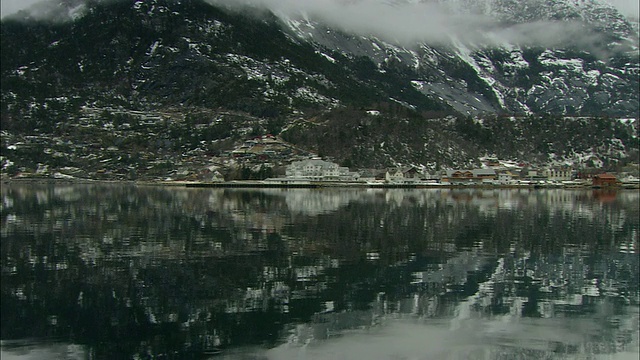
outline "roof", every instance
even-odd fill
[[[446,176],[450,177],[454,175],[452,174],[459,173],[468,173],[466,172],[472,173],[472,171],[470,170],[461,169],[457,170],[447,169],[445,172]]]
[[[492,175],[490,176],[495,176],[496,174],[495,170],[492,168],[480,168],[478,169],[473,169],[469,170],[465,169],[455,170],[446,170],[446,175],[450,177],[454,174],[459,172],[460,173],[471,173],[473,177]]]
[[[307,165],[320,166],[323,168],[330,168],[337,167],[338,165],[334,163],[318,159],[307,159],[309,160],[295,161],[290,164],[293,166],[305,166]]]
[[[474,176],[492,175],[493,176],[497,174],[493,168],[482,168],[480,169],[475,169],[471,170]]]

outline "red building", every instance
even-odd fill
[[[617,179],[614,175],[604,173],[606,174],[600,174],[593,176],[592,180],[594,186],[613,186],[617,184]]]

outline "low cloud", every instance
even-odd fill
[[[27,8],[41,1],[42,0],[2,0],[0,3],[0,16],[3,17],[13,14],[19,11]]]
[[[246,11],[248,7],[267,9],[284,18],[300,18],[305,17],[320,21],[330,26],[352,34],[373,35],[388,41],[404,45],[414,45],[420,41],[432,44],[447,43],[453,40],[468,44],[499,45],[504,43],[548,46],[569,45],[594,48],[605,42],[599,34],[586,28],[583,23],[560,21],[535,21],[523,23],[508,24],[495,17],[481,12],[461,11],[458,5],[469,1],[413,0],[206,0],[211,3],[237,9],[239,11]],[[33,4],[34,0],[2,0],[3,16],[29,4]],[[31,15],[37,18],[51,5],[58,4],[61,0],[44,0],[41,4],[31,8]],[[608,0],[619,6],[630,8],[634,6],[629,0]],[[80,3],[84,0],[63,0],[70,3]]]
[[[583,23],[562,21],[535,21],[523,23],[509,24],[488,14],[460,11],[452,7],[455,2],[396,0],[208,0],[213,3],[239,9],[247,6],[265,8],[283,17],[297,18],[304,17],[319,20],[326,24],[349,33],[376,36],[385,40],[405,45],[412,45],[418,42],[435,43],[447,43],[454,40],[469,44],[498,45],[505,43],[513,44],[551,46],[572,45],[583,47],[603,43],[602,36],[588,29]]]
[[[625,16],[637,19],[640,17],[640,3],[636,0],[608,0],[608,2],[618,9],[619,12]]]

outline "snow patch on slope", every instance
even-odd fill
[[[471,55],[472,51],[460,41],[454,40],[453,43],[457,50],[457,53],[460,57],[463,60],[472,67],[479,77],[481,79],[490,86],[501,108],[504,109],[506,108],[503,94],[493,85],[497,84],[496,80],[492,77],[487,75],[480,66],[474,59]]]

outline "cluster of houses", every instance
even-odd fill
[[[411,166],[382,169],[361,169],[357,172],[318,157],[305,158],[310,155],[271,135],[267,134],[247,140],[240,146],[226,155],[240,161],[258,164],[268,161],[281,164],[296,158],[301,160],[291,162],[285,168],[285,176],[266,179],[267,182],[279,184],[302,184],[312,182],[330,182],[398,185],[416,185],[427,184],[450,185],[543,185],[582,186],[586,185],[601,186],[624,185],[638,186],[638,178],[621,179],[611,174],[582,174],[570,166],[554,166],[541,169],[536,169],[526,165],[510,161],[502,161],[495,157],[480,158],[484,165],[480,168],[462,169],[452,169],[437,171],[427,171],[420,167]],[[213,180],[224,181],[221,175]]]
[[[230,152],[225,154],[228,157],[239,159],[254,159],[259,161],[274,160],[281,160],[286,159],[296,151],[291,146],[279,140],[274,135],[268,134],[267,135],[259,136],[253,138],[245,141],[242,145]]]
[[[354,182],[376,184],[417,185],[422,184],[457,185],[519,185],[554,184],[568,186],[579,186],[584,185],[605,186],[618,185],[622,182],[611,174],[596,174],[587,179],[578,179],[578,172],[569,166],[553,167],[540,170],[521,168],[504,169],[491,167],[468,169],[452,169],[434,172],[428,172],[416,167],[395,168],[380,170],[363,170],[359,172],[352,171],[335,163],[317,158],[312,158],[307,160],[295,161],[286,167],[285,177],[267,180],[284,183],[328,181],[326,182]],[[638,178],[630,180],[632,185],[637,184]]]

